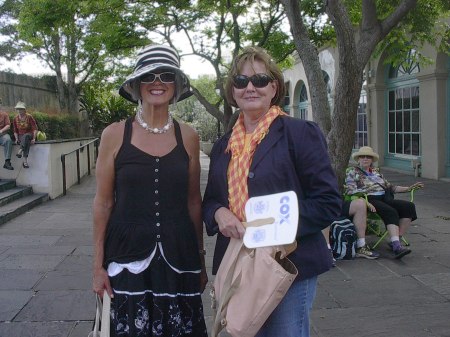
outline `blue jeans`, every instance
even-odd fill
[[[0,135],[0,145],[4,147],[4,154],[5,160],[9,160],[11,159],[12,145],[12,141],[10,135],[7,133],[5,133]]]
[[[317,276],[305,280],[294,282],[281,302],[273,312],[255,337],[272,337],[276,336],[291,337],[310,337],[309,326],[309,315],[315,298],[317,281]]]

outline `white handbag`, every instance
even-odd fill
[[[96,296],[96,315],[95,319],[94,328],[88,335],[88,337],[110,337],[110,314],[111,300],[106,290],[105,289],[103,296],[103,303],[98,293]]]

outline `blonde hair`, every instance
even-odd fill
[[[232,62],[225,85],[225,97],[231,106],[238,107],[236,102],[233,97],[233,77],[239,74],[243,66],[246,62],[250,62],[252,64],[256,61],[262,62],[265,66],[268,75],[277,82],[277,91],[271,102],[272,105],[279,105],[283,102],[285,95],[285,91],[284,78],[280,68],[278,66],[273,60],[266,50],[259,47],[251,46],[243,49],[243,50]]]

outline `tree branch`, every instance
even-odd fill
[[[191,88],[195,96],[199,101],[206,109],[208,112],[223,124],[224,122],[224,116],[222,112],[214,105],[209,102],[200,92],[198,89],[193,86],[191,86]]]
[[[383,40],[395,26],[399,24],[404,17],[416,6],[418,0],[403,0],[390,15],[380,22],[377,18],[377,10],[375,0],[363,0],[362,7],[363,18],[360,30],[360,38],[357,45],[358,55],[358,64],[362,65],[366,65],[379,42]]]

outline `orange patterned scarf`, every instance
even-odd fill
[[[229,201],[230,209],[241,221],[245,221],[245,204],[248,199],[248,192],[247,179],[250,167],[256,148],[268,132],[270,126],[274,119],[281,115],[287,115],[277,106],[272,106],[266,114],[260,119],[256,128],[252,134],[249,147],[244,148],[246,131],[244,124],[244,116],[242,111],[234,127],[227,147],[225,152],[231,152],[231,160],[228,169],[228,183]]]

